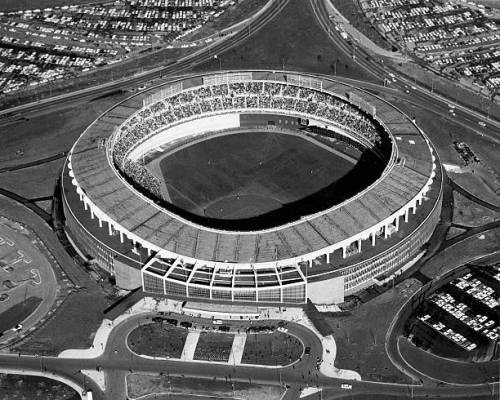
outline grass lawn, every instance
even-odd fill
[[[2,145],[0,149],[0,168],[27,163],[55,155],[61,152],[69,150],[76,140],[89,124],[93,122],[98,115],[125,97],[125,93],[118,93],[98,100],[76,103],[70,108],[65,108],[64,105],[48,113],[40,113],[27,119],[22,118],[6,125],[0,125],[0,137],[2,137]],[[58,168],[59,164],[56,160],[50,164],[52,168],[37,167],[19,170],[13,176],[18,179],[17,183],[20,193],[28,193],[32,183],[30,176],[35,172],[45,182],[52,181],[60,172]],[[21,159],[16,155],[16,151],[22,149],[24,153]],[[12,173],[8,173],[4,181],[7,185]],[[36,184],[38,189],[40,184]]]
[[[472,194],[489,203],[500,207],[500,180],[496,181],[499,186],[493,187],[494,180],[493,176],[486,177],[482,174],[477,173],[471,174],[456,174],[450,173],[450,177],[453,181]],[[496,166],[500,165],[497,160]],[[493,192],[496,188],[497,193]]]
[[[97,290],[95,293],[86,293],[84,292],[71,294],[58,310],[57,315],[46,323],[41,329],[37,331],[29,341],[17,347],[18,350],[24,353],[35,353],[43,355],[56,355],[65,349],[80,348],[89,348],[92,344],[95,333],[102,321],[103,317],[103,310],[111,303],[102,292]]]
[[[0,373],[0,399],[5,400],[23,400],[27,399],[32,400],[78,400],[81,398],[75,390],[68,386],[60,382],[50,379],[42,377],[10,374],[6,374]]]
[[[190,42],[191,41],[198,40],[216,33],[225,28],[228,27],[253,15],[266,4],[270,0],[241,0],[233,5],[228,6],[222,15],[216,19],[208,22],[195,32],[194,33],[183,38],[182,40]]]
[[[242,358],[242,363],[268,365],[287,365],[295,361],[301,356],[304,349],[302,343],[296,337],[277,331],[270,333],[265,333],[247,334],[245,345]]]
[[[17,324],[21,322],[31,314],[38,306],[42,301],[42,299],[37,297],[30,297],[25,300],[9,308],[5,311],[0,314],[0,333],[8,330],[12,328]]]
[[[357,370],[363,379],[388,382],[409,383],[410,379],[395,368],[389,359],[385,351],[385,336],[388,328],[396,312],[407,299],[420,288],[421,284],[417,280],[408,279],[364,304],[362,304],[352,311],[351,315],[327,317],[326,321],[330,324],[334,331],[333,335],[337,344],[337,354],[335,364],[338,368]]]
[[[350,1],[340,0],[333,0],[332,2],[335,7],[357,30],[361,32],[380,47],[390,51],[392,46],[391,46],[388,41],[384,39],[382,35],[378,31],[370,22],[356,4],[357,0]]]
[[[184,378],[173,376],[165,376],[138,374],[129,374],[127,377],[127,391],[129,398],[134,399],[148,394],[171,393],[179,395],[173,398],[192,399],[196,399],[208,397],[212,399],[233,398],[248,400],[276,400],[280,399],[283,393],[283,389],[278,386],[271,386],[238,382],[234,382],[234,392],[231,383],[227,381],[198,378]]]
[[[194,360],[220,361],[224,362],[228,361],[234,338],[234,334],[219,333],[215,332],[201,332],[194,355]]]
[[[64,163],[64,158],[36,166],[11,172],[5,172],[0,175],[0,186],[4,189],[11,191],[23,197],[30,199],[51,196],[54,194],[54,188],[58,177],[58,173],[61,169]]]
[[[464,264],[479,256],[491,253],[498,250],[498,243],[500,243],[500,228],[484,232],[484,238],[480,239],[475,235],[466,240],[448,248],[441,252],[424,265],[420,270],[424,274],[429,277],[434,277],[443,274],[456,267]]]
[[[188,332],[185,328],[175,327],[166,323],[154,323],[143,325],[131,331],[127,339],[128,346],[136,353],[156,357],[165,357],[180,358]]]
[[[459,193],[455,191],[453,195],[454,199],[453,222],[459,224],[470,226],[480,226],[491,222],[500,218],[500,212],[496,212],[476,204]]]
[[[373,80],[374,78],[353,65],[350,57],[346,56],[333,44],[317,22],[309,1],[297,0],[291,0],[287,6],[272,21],[235,48],[221,54],[218,59],[214,59],[195,68],[196,71],[219,70],[219,59],[223,69],[245,68],[286,69],[333,74],[337,62],[337,73],[351,78]]]
[[[481,363],[471,363],[448,360],[440,357],[435,356],[417,347],[403,337],[399,337],[399,348],[402,356],[411,365],[419,371],[425,374],[445,382],[467,384],[483,383],[487,381],[497,381],[499,373],[498,362],[494,361]]]

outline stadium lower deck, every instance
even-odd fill
[[[118,285],[127,288],[142,286],[145,291],[159,295],[168,295],[226,301],[302,303],[308,298],[323,304],[342,301],[344,296],[354,293],[394,273],[421,252],[439,219],[442,190],[441,168],[431,155],[430,146],[413,124],[398,112],[376,98],[352,87],[324,79],[320,87],[334,93],[351,94],[351,99],[361,96],[374,108],[384,128],[390,132],[398,148],[397,154],[379,179],[364,192],[331,211],[290,225],[259,232],[219,232],[180,221],[172,215],[166,221],[159,211],[149,212],[140,197],[130,197],[131,188],[125,185],[120,190],[111,183],[111,175],[102,174],[101,163],[107,163],[106,152],[98,151],[97,139],[116,131],[114,127],[128,119],[132,111],[140,108],[140,103],[133,97],[99,120],[84,134],[90,139],[77,142],[63,174],[63,201],[68,236],[84,256],[92,258],[116,277]],[[276,74],[269,72],[251,72],[244,79],[277,79]],[[182,83],[187,87],[199,85],[200,77]],[[243,90],[257,87],[261,90],[266,86],[243,83]],[[338,129],[322,123],[316,127],[321,130]],[[141,228],[154,225],[159,227],[149,233]],[[166,230],[171,231],[166,242],[161,239]],[[299,75],[284,77],[288,83]],[[146,243],[162,243],[158,249]],[[201,77],[201,82],[219,78]],[[296,111],[285,116],[294,118]],[[241,80],[242,74],[236,73],[237,79]]]

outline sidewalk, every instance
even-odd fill
[[[246,333],[235,334],[231,350],[229,357],[229,363],[234,364],[232,365],[237,365],[241,364],[241,362],[246,341],[247,337]]]
[[[215,314],[204,311],[196,310],[196,314],[192,314],[183,310],[181,302],[167,299],[157,300],[145,297],[124,313],[112,321],[105,319],[97,331],[91,349],[70,349],[59,353],[60,358],[94,358],[102,355],[113,326],[118,324],[134,315],[153,312],[173,312],[198,317],[202,316],[210,318]],[[294,322],[302,325],[315,333],[321,342],[323,347],[322,362],[320,366],[320,373],[330,377],[348,380],[361,380],[361,376],[355,371],[339,369],[334,365],[336,354],[336,343],[332,335],[323,337],[317,330],[301,308],[283,307],[260,308],[259,320],[278,319]],[[235,361],[241,362],[241,356],[244,346],[243,338],[235,337],[231,353]],[[196,346],[187,344],[194,341],[196,331],[192,336],[188,335],[181,359],[185,360],[192,359],[191,350],[194,354]],[[235,319],[240,320],[240,315],[234,315]],[[199,334],[195,337],[197,342]]]
[[[182,349],[181,358],[179,359],[186,361],[191,361],[194,359],[194,355],[196,348],[200,335],[200,331],[189,331],[185,341],[183,351]]]

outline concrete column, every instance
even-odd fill
[[[371,242],[372,246],[375,246],[376,242],[376,234],[377,233],[373,232],[371,234]]]
[[[389,235],[388,234],[388,226],[387,223],[384,227],[384,238],[387,239]]]
[[[361,239],[358,239],[357,243],[358,247],[358,252],[361,252]]]
[[[91,219],[94,219],[95,216],[93,211],[91,208],[90,212],[91,210]]]
[[[395,227],[396,225],[396,231],[399,231],[399,215],[396,219]]]
[[[103,225],[102,224],[102,219],[98,217],[99,226],[101,229]]]
[[[312,266],[312,259],[308,260],[308,267],[311,268]]]
[[[326,253],[326,263],[329,264],[330,262],[330,253]]]
[[[405,211],[405,213],[404,220],[406,224],[408,222],[409,214],[409,210],[408,207]]]
[[[113,229],[111,224],[108,220],[108,230],[109,236],[112,236],[113,234]]]
[[[121,230],[119,233],[121,243],[125,242],[124,241],[123,233]]]
[[[152,249],[148,248],[147,249],[148,256],[151,256],[151,250]]]
[[[86,202],[84,200],[84,208],[87,212],[88,209],[88,206]]]
[[[346,257],[346,248],[345,244],[342,248],[342,255],[345,260]]]

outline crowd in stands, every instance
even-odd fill
[[[122,167],[122,172],[131,179],[142,187],[144,190],[158,198],[162,198],[159,179],[154,176],[146,167],[139,163],[133,161],[129,159],[126,159]]]
[[[123,170],[127,155],[136,145],[154,135],[157,130],[177,121],[198,115],[214,112],[244,109],[267,109],[289,111],[320,118],[327,120],[343,129],[360,135],[374,147],[381,143],[380,133],[373,121],[357,109],[346,102],[333,96],[316,90],[283,83],[264,81],[248,81],[193,88],[156,102],[135,114],[121,126],[113,148],[113,155],[115,163]],[[139,179],[145,179],[149,175],[139,167],[127,162],[127,169],[133,180],[136,175]],[[151,189],[156,191],[156,182]]]

